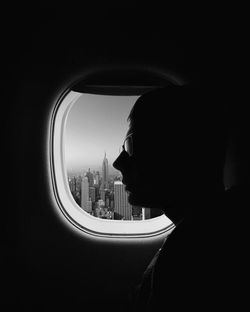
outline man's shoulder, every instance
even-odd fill
[[[185,252],[187,248],[188,249],[192,248],[192,245],[196,242],[196,238],[195,229],[192,223],[183,221],[179,223],[167,238],[164,245],[162,249],[162,255],[168,254],[168,255],[172,252],[178,253]]]

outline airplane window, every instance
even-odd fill
[[[119,154],[128,128],[127,117],[138,96],[126,96],[91,94],[71,91],[59,104],[54,116],[53,151],[53,161],[55,190],[59,198],[61,212],[77,227],[103,235],[148,235],[163,232],[173,226],[172,222],[159,210],[131,205],[128,201],[128,196],[122,181],[122,174],[111,165]]]

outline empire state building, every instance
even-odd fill
[[[108,189],[108,179],[109,175],[108,168],[108,159],[106,157],[106,151],[105,153],[102,165],[102,189]]]

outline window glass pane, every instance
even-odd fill
[[[121,181],[122,179],[121,173],[114,168],[112,164],[119,154],[128,128],[127,118],[132,107],[138,97],[136,96],[113,96],[89,94],[82,94],[79,98],[73,105],[67,117],[66,126],[65,149],[65,157],[69,187],[72,195],[78,205],[86,212],[98,218],[113,220],[143,220],[152,218],[163,214],[160,210],[153,209],[153,214],[151,209],[130,205],[128,202],[128,197],[124,186]]]

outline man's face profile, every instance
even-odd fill
[[[191,201],[205,189],[215,187],[216,174],[220,174],[217,158],[221,157],[220,128],[216,125],[221,111],[213,107],[211,103],[207,106],[201,102],[201,95],[196,89],[179,87],[162,90],[155,90],[139,97],[131,111],[129,118],[130,123],[123,150],[114,163],[113,166],[122,173],[124,183],[127,191],[130,204],[144,207],[157,208],[165,211],[166,215],[170,217],[172,206],[186,206],[187,200]]]
[[[121,172],[123,177],[122,181],[128,194],[128,200],[131,205],[148,207],[161,208],[159,203],[155,195],[157,190],[155,188],[157,184],[154,177],[157,173],[153,173],[152,167],[150,156],[152,153],[150,143],[150,138],[148,138],[146,134],[142,136],[142,133],[138,133],[134,127],[130,124],[129,129],[125,138],[122,152],[114,162],[113,166]]]

